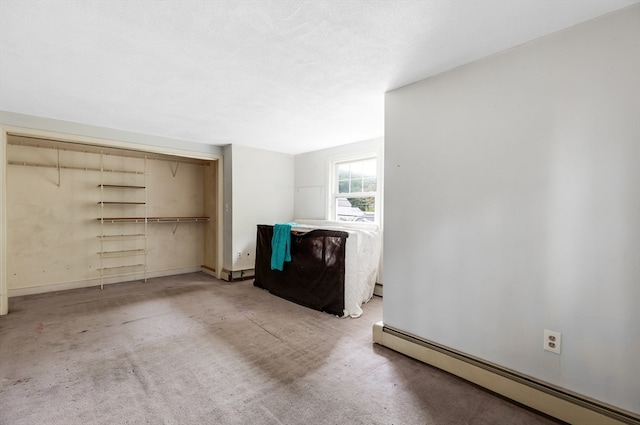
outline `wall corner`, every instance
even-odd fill
[[[7,172],[6,148],[7,142],[7,131],[2,127],[0,127],[0,315],[4,315],[8,314],[8,300],[6,248],[6,217],[7,213],[6,206],[6,187],[7,182],[6,178]]]

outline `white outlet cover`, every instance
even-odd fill
[[[544,339],[543,346],[544,350],[559,354],[561,353],[561,338],[562,334],[559,332],[544,329]]]

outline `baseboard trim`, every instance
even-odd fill
[[[9,298],[13,297],[38,294],[65,290],[99,286],[101,283],[101,278],[88,280],[67,282],[34,286],[23,288],[9,289]],[[197,272],[201,271],[201,266],[191,267],[158,271],[148,271],[146,274],[146,279],[175,275]],[[103,283],[106,285],[116,283],[121,283],[131,281],[141,280],[145,278],[145,273],[140,273],[124,276],[105,278]]]
[[[373,342],[391,349],[453,374],[505,397],[566,422],[574,424],[597,424],[601,425],[628,424],[640,424],[640,416],[552,385],[525,375],[499,366],[396,329],[386,326],[381,321],[373,325]]]

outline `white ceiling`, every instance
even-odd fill
[[[444,71],[637,2],[629,0],[394,1],[354,0],[278,1],[253,0],[237,1],[28,1],[0,0],[0,110],[214,145],[237,144],[293,154],[383,136],[384,92]]]

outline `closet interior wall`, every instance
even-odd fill
[[[216,267],[216,219],[216,173],[217,162],[104,147],[37,139],[9,134],[7,148],[7,272],[9,296],[97,285],[200,270],[203,265],[213,271]],[[138,235],[138,238],[114,238],[105,244],[105,235]]]

